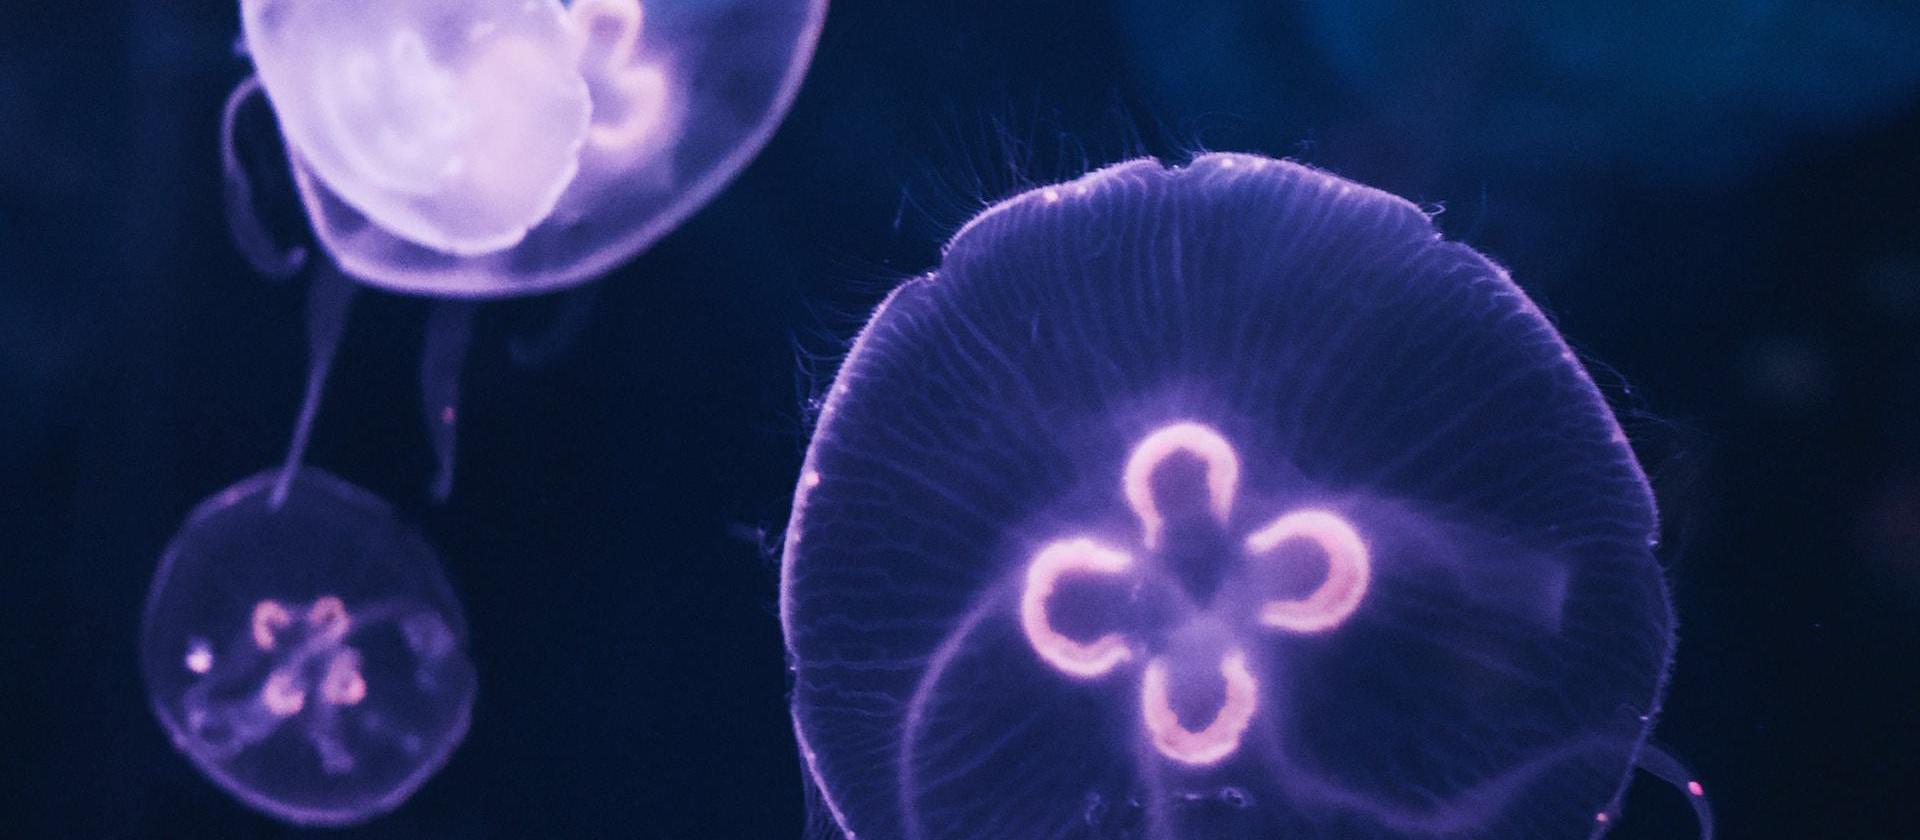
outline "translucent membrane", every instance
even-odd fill
[[[871,318],[826,397],[797,492],[783,563],[782,616],[794,674],[793,715],[806,764],[832,821],[854,838],[1581,838],[1603,833],[1653,718],[1672,648],[1672,616],[1652,544],[1657,519],[1645,477],[1593,383],[1551,325],[1496,265],[1439,235],[1409,202],[1306,167],[1256,156],[1213,154],[1176,169],[1143,159],[1015,197],[985,211],[953,238],[937,271],[901,286]]]
[[[789,105],[812,52],[825,11],[825,0],[409,0],[373,4],[291,0],[242,0],[246,41],[286,138],[301,196],[322,245],[347,273],[370,283],[406,293],[458,297],[502,297],[547,291],[589,280],[649,245],[704,203],[757,152]]]
[[[277,509],[268,503],[277,470],[252,476],[202,503],[167,548],[155,577],[142,626],[141,657],[153,708],[178,749],[212,780],[249,805],[290,823],[332,825],[355,823],[396,808],[441,767],[466,733],[475,691],[475,673],[467,655],[465,619],[431,549],[377,497],[311,467],[296,474]]]

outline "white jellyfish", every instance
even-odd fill
[[[310,377],[283,475],[290,476],[299,461],[356,284],[441,300],[428,324],[422,376],[424,418],[440,465],[433,495],[450,493],[459,374],[471,330],[471,302],[578,288],[650,246],[714,196],[761,149],[794,97],[823,23],[827,0],[408,0],[386,3],[241,0],[244,46],[259,74],[238,85],[227,104],[223,133],[229,218],[240,250],[261,273],[281,278],[316,263],[309,307]],[[326,259],[273,244],[247,166],[240,110],[262,92],[270,103],[300,206]],[[584,289],[562,311],[561,333],[577,323],[588,304]]]

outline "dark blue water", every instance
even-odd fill
[[[1250,14],[1229,3],[839,3],[832,8],[814,67],[787,123],[738,181],[679,231],[605,280],[577,343],[537,370],[509,362],[509,339],[555,317],[552,300],[482,307],[464,391],[458,480],[449,504],[426,503],[433,462],[417,416],[417,362],[426,306],[375,294],[358,302],[314,437],[311,461],[390,500],[433,542],[467,613],[479,689],[468,740],[407,805],[348,837],[798,837],[806,826],[802,772],[790,731],[773,559],[806,438],[807,403],[868,311],[898,280],[934,266],[939,244],[989,200],[1142,153],[1178,159],[1201,147],[1293,156],[1428,205],[1444,232],[1503,263],[1592,366],[1658,493],[1680,644],[1658,737],[1700,770],[1727,837],[1896,837],[1920,818],[1920,728],[1913,720],[1920,673],[1920,202],[1920,101],[1905,51],[1912,17],[1823,19],[1812,3],[1736,4],[1692,20],[1510,15],[1491,2],[1418,26],[1375,26],[1289,4]],[[173,750],[147,706],[137,649],[140,607],[160,552],[194,503],[278,459],[295,412],[305,365],[301,283],[271,284],[250,274],[225,236],[215,135],[223,95],[244,75],[233,3],[87,0],[10,9],[0,33],[0,500],[0,711],[11,723],[1,788],[11,829],[30,837],[288,836],[297,833],[232,801]],[[1686,836],[1686,806],[1659,784],[1635,784],[1618,837]]]

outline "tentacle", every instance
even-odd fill
[[[224,106],[221,131],[221,144],[226,217],[231,237],[243,257],[253,269],[273,280],[285,279],[297,273],[306,264],[307,250],[299,245],[283,249],[275,244],[255,210],[252,184],[238,154],[235,135],[239,109],[263,90],[257,76],[242,81],[230,94]]]
[[[355,282],[330,266],[315,272],[308,289],[307,310],[307,331],[309,346],[309,371],[302,404],[281,471],[270,498],[270,508],[276,510],[284,503],[292,480],[303,460],[326,380],[337,352],[357,286]]]
[[[436,302],[430,311],[420,373],[423,419],[438,467],[431,489],[432,499],[442,503],[450,496],[454,474],[460,382],[471,339],[473,317],[476,305],[468,301],[449,300]]]
[[[1705,795],[1704,789],[1697,776],[1676,757],[1661,747],[1649,741],[1641,749],[1638,761],[1638,767],[1678,789],[1685,797],[1694,810],[1699,834],[1699,840],[1711,840],[1714,836],[1714,820],[1710,804]]]

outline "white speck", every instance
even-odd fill
[[[213,663],[213,654],[207,642],[199,639],[194,639],[184,659],[185,667],[191,672],[197,674],[205,674],[210,671]]]

